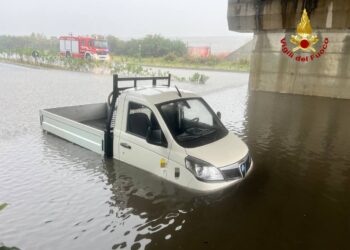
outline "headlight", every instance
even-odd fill
[[[217,168],[206,162],[190,156],[185,157],[185,163],[187,168],[194,174],[197,179],[204,181],[220,181],[224,180],[221,171]]]

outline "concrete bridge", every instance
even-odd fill
[[[241,32],[254,32],[254,47],[251,60],[250,89],[256,90],[319,96],[350,99],[350,1],[336,0],[229,0],[228,9],[228,22],[230,30]],[[312,29],[312,34],[308,34],[307,29],[309,19]],[[302,14],[305,8],[307,12],[307,18]],[[294,43],[293,36],[301,43]],[[309,46],[314,43],[313,48]],[[306,37],[306,41],[301,42]]]

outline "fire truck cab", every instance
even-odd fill
[[[110,56],[109,55],[108,44],[106,40],[98,37],[93,37],[71,36],[62,36],[59,38],[60,44],[60,55],[66,57],[87,59],[88,60],[98,60],[102,61],[109,60]]]

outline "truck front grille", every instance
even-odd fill
[[[243,178],[247,174],[250,167],[251,161],[251,159],[249,155],[245,157],[242,160],[237,163],[221,168],[220,169],[222,173],[225,180],[233,180]]]
[[[225,180],[233,180],[242,178],[242,175],[239,168],[237,167],[234,168],[225,170],[221,170],[221,171],[223,175]]]
[[[105,51],[97,51],[96,53],[99,55],[106,55],[109,53]]]

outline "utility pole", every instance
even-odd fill
[[[141,63],[142,47],[142,46],[143,45],[139,44],[139,63]]]
[[[69,33],[70,37],[70,55],[72,55],[72,41],[73,33],[71,32]]]

